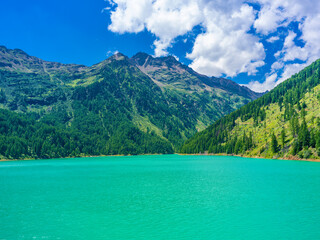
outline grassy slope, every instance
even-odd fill
[[[320,60],[318,60],[277,87],[269,93],[217,121],[205,130],[197,134],[185,142],[181,150],[182,153],[201,153],[205,152],[238,154],[248,156],[256,156],[270,158],[320,158],[319,138],[320,114],[320,81],[319,77],[320,73]],[[300,127],[303,122],[302,111],[304,111],[308,132],[314,136],[313,141],[318,143],[312,146],[311,142],[293,155],[294,142],[299,141],[298,133],[292,133],[292,125],[289,121],[293,118],[298,118]],[[244,149],[237,151],[236,143],[246,141],[242,140],[245,133],[247,137],[252,134],[253,145]],[[273,133],[279,144],[279,149],[276,153],[272,150],[271,141]],[[288,117],[285,113],[286,106],[291,106],[296,113]],[[285,130],[285,145],[281,140],[281,132]],[[267,113],[265,117],[260,117],[263,112]],[[303,110],[300,107],[305,105]]]
[[[277,158],[289,158],[293,156],[290,151],[293,142],[295,138],[292,136],[289,122],[284,120],[283,115],[285,110],[282,106],[281,112],[279,105],[274,103],[264,108],[266,111],[266,121],[259,123],[256,127],[252,119],[242,122],[239,117],[236,121],[236,125],[232,131],[230,132],[231,136],[237,135],[241,137],[245,131],[247,133],[252,132],[255,146],[253,149],[247,151],[244,155],[249,156],[258,156],[268,158],[276,157]],[[309,129],[318,128],[318,118],[320,121],[320,103],[318,97],[320,93],[320,84],[309,92],[305,94],[300,101],[300,104],[305,103],[307,105],[305,118]],[[272,152],[270,147],[271,139],[271,133],[275,134],[279,142],[282,129],[285,129],[286,135],[285,141],[286,141],[285,145],[276,155]],[[319,158],[319,157],[315,149],[309,148],[312,153],[311,158]],[[295,108],[299,115],[302,113],[297,110],[297,105],[296,103]],[[302,123],[301,118],[298,122]]]

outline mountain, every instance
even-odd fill
[[[131,58],[118,53],[103,61],[90,67],[74,64],[64,64],[46,61],[31,56],[19,49],[10,50],[3,46],[0,49],[0,105],[2,117],[0,123],[0,135],[2,139],[0,143],[0,155],[4,158],[30,157],[39,158],[92,155],[159,153],[171,153],[180,148],[184,141],[218,119],[261,95],[237,84],[229,80],[206,77],[195,72],[172,57],[154,58],[144,53],[139,53]],[[20,149],[18,155],[15,149]]]
[[[304,158],[320,158],[320,59],[282,83],[272,90],[256,100],[225,116],[203,131],[198,133],[187,141],[181,149],[181,153],[202,153],[206,152],[213,153],[239,154],[247,156],[257,156],[269,158],[287,158],[291,159]]]
[[[139,68],[139,69],[153,79],[154,82],[158,85],[165,88],[165,87],[170,88],[169,86],[174,86],[176,89],[188,91],[215,91],[215,89],[225,90],[227,92],[232,94],[239,95],[245,98],[253,100],[263,95],[263,94],[254,92],[248,88],[240,85],[230,80],[222,78],[209,77],[198,73],[193,70],[187,66],[182,64],[176,60],[176,58],[172,56],[155,58],[145,53],[140,52],[131,58]]]

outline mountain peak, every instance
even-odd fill
[[[6,46],[0,45],[0,51],[3,53],[7,52],[9,54],[16,55],[20,55],[29,56],[26,52],[22,50],[17,48],[15,49],[8,49]]]
[[[139,65],[143,65],[146,61],[147,60],[151,60],[148,62],[155,62],[160,63],[158,62],[173,63],[177,63],[182,64],[172,55],[171,55],[160,57],[153,57],[153,56],[148,54],[144,52],[138,52],[138,53],[134,55],[131,59],[138,63]]]
[[[174,56],[170,55],[171,56],[158,57],[154,57],[146,53],[142,52],[139,52],[130,59],[136,64],[141,67],[148,68],[148,67],[155,68],[171,68],[175,66],[182,66],[182,65]]]
[[[152,57],[152,56],[144,52],[139,52],[135,54],[132,58],[132,59],[143,58]]]
[[[169,56],[161,57],[159,58],[162,59],[166,61],[169,61],[180,62],[176,59],[177,58],[172,55],[167,55]]]
[[[29,56],[27,53],[20,49],[14,49],[11,51],[15,54],[17,54]]]
[[[10,54],[17,55],[21,55],[30,56],[27,53],[20,49],[9,49],[5,46],[1,45],[0,47],[0,51],[3,53],[7,53],[6,52]]]
[[[93,65],[90,67],[94,69],[94,68],[99,69],[103,68],[108,65],[112,63],[123,65],[131,65],[132,63],[128,57],[120,52],[117,52],[111,56],[103,61]]]
[[[146,53],[142,52],[138,52],[138,53],[134,55],[134,56],[130,59],[134,62],[139,66],[143,66],[149,59],[153,60],[154,58],[150,55]]]
[[[108,60],[123,60],[129,58],[120,52],[116,52],[115,54],[108,58]]]

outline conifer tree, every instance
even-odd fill
[[[271,150],[273,153],[277,153],[278,151],[278,142],[275,135],[273,134],[275,133],[272,133],[271,140]]]
[[[281,140],[282,148],[284,148],[285,144],[286,133],[284,127],[281,132]]]

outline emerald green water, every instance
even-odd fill
[[[156,156],[108,157],[72,159],[0,162],[0,239],[159,239],[270,239],[320,239],[320,163],[239,158],[235,157],[161,155]]]

